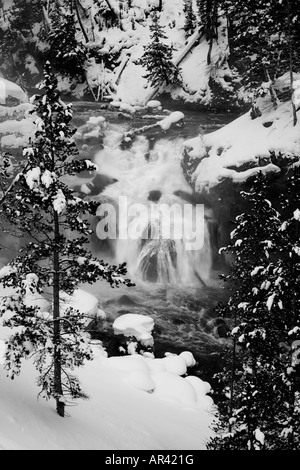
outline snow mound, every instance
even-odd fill
[[[133,314],[126,314],[122,315],[115,320],[113,324],[114,334],[119,335],[121,334],[128,337],[133,336],[145,346],[152,346],[153,342],[152,331],[154,327],[154,321],[152,318],[145,315]]]
[[[191,367],[195,366],[196,362],[196,361],[192,353],[188,351],[183,351],[178,355],[184,359],[187,367]]]
[[[142,370],[134,370],[127,375],[125,379],[125,382],[136,389],[151,393],[154,391],[155,387],[155,383],[151,377],[150,373],[146,371]]]
[[[243,182],[259,171],[266,173],[272,173],[281,171],[278,167],[270,161],[270,151],[299,155],[300,151],[300,125],[299,118],[296,126],[292,125],[291,103],[281,103],[275,111],[268,105],[262,116],[252,119],[249,112],[236,119],[229,124],[214,132],[188,140],[184,145],[184,153],[190,160],[195,159],[200,161],[192,176],[192,182],[195,186],[195,190],[199,192],[209,189],[217,185],[225,179],[229,179],[237,183]],[[267,163],[260,164],[261,160]]]
[[[121,371],[130,372],[138,371],[149,372],[149,369],[145,360],[141,355],[136,354],[136,355],[123,356],[117,357],[112,357],[108,358],[109,366]]]
[[[151,109],[158,108],[162,107],[161,106],[161,102],[157,100],[149,100],[151,101],[147,102],[146,106]]]
[[[166,372],[171,373],[178,375],[183,375],[187,373],[187,367],[185,359],[181,356],[173,355],[168,355],[168,356],[161,359],[155,359],[155,361],[160,361]]]
[[[61,307],[63,312],[70,308],[70,307],[80,311],[81,313],[86,315],[92,318],[99,315],[101,316],[101,311],[105,316],[105,313],[98,309],[98,299],[93,295],[81,289],[76,289],[72,295],[70,295],[64,292],[60,292]]]
[[[0,104],[7,104],[10,99],[13,99],[15,102],[15,104],[26,103],[29,101],[27,94],[24,92],[20,86],[10,81],[0,77]]]
[[[174,374],[167,372],[159,372],[153,375],[153,379],[155,383],[154,395],[159,398],[165,400],[181,404],[192,406],[196,406],[197,402],[197,396],[194,387],[190,383],[186,381],[182,378]]]
[[[81,313],[89,318],[99,317],[104,319],[106,316],[105,312],[98,307],[98,299],[93,295],[81,289],[77,289],[70,295],[60,290],[60,309],[63,314],[67,309],[72,308],[77,310]],[[40,293],[39,293],[37,288],[38,282],[38,276],[34,273],[30,273],[26,277],[23,283],[23,286],[25,290],[23,301],[26,306],[39,308],[42,313],[46,315],[50,314],[52,306],[50,300]],[[7,296],[11,296],[15,294],[15,289],[11,287],[5,289],[1,283],[0,286],[0,297]],[[14,268],[9,265],[0,268],[0,280],[5,276],[15,272]]]
[[[158,122],[158,123],[162,129],[162,130],[166,131],[170,129],[172,125],[177,123],[184,119],[185,116],[184,113],[183,113],[179,111],[175,111],[169,115],[164,119],[163,120]]]
[[[135,449],[144,450],[205,450],[207,441],[213,434],[211,427],[214,416],[212,412],[203,408],[191,384],[181,377],[165,373],[154,380],[147,370],[132,368],[130,372],[125,369],[112,367],[112,359],[107,359],[100,348],[95,348],[94,359],[75,371],[90,399],[82,401],[68,409],[70,416],[62,421],[55,412],[55,400],[36,400],[38,389],[36,382],[36,372],[30,359],[24,362],[21,374],[12,381],[6,377],[1,364],[4,351],[4,338],[11,333],[0,326],[0,374],[1,388],[0,411],[0,449],[7,450],[129,450]],[[158,389],[153,392],[154,385]]]
[[[182,355],[169,354],[163,358],[153,358],[136,354],[125,356],[107,358],[106,362],[109,368],[118,371],[126,384],[137,389],[148,393],[152,393],[157,398],[170,401],[184,406],[200,408],[211,411],[214,404],[213,399],[207,395],[211,390],[210,384],[195,376],[181,377],[187,373],[186,359],[188,356],[189,364],[193,363],[192,359],[194,359],[192,353],[187,351]]]
[[[100,125],[103,125],[105,122],[105,118],[102,116],[92,116],[88,119],[87,124],[88,125],[96,126]]]

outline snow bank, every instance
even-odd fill
[[[185,358],[193,359],[193,354],[185,351],[182,355],[168,355],[163,358],[151,358],[137,354],[133,355],[118,357],[112,357],[107,359],[107,363],[109,367],[119,371],[125,382],[132,387],[145,392],[153,394],[157,398],[179,404],[182,406],[193,407],[207,410],[213,412],[214,404],[212,398],[206,395],[211,391],[210,384],[195,376],[182,377],[187,374],[187,367]]]
[[[9,147],[13,148],[26,147],[30,138],[34,138],[36,130],[36,127],[33,121],[34,120],[33,116],[29,117],[26,112],[26,119],[16,120],[18,119],[8,119],[0,123],[0,142],[2,147]]]
[[[128,382],[122,372],[110,367],[110,363],[99,349],[95,359],[76,372],[85,390],[89,395],[89,400],[82,401],[66,410],[71,416],[62,420],[55,412],[53,401],[37,400],[36,373],[30,361],[25,362],[20,376],[13,381],[5,377],[5,373],[0,365],[1,396],[0,403],[0,448],[4,450],[154,450],[205,450],[207,440],[213,434],[210,427],[214,416],[205,409],[194,406],[195,400],[192,390],[181,385],[181,393],[177,394],[178,400],[174,397],[159,397],[159,393],[147,393],[143,390],[146,380],[142,378],[143,385],[139,385],[142,375],[141,371],[127,376]],[[161,394],[167,386],[167,377],[164,383],[162,378],[157,377],[156,383],[160,382]],[[183,394],[192,406],[182,405]],[[3,350],[3,343],[0,339],[0,349]],[[4,336],[0,329],[0,338]]]
[[[61,313],[65,312],[69,308],[73,308],[90,318],[97,316],[105,318],[105,312],[98,307],[98,299],[93,295],[81,289],[76,289],[72,295],[70,295],[60,290],[60,303]],[[25,290],[24,299],[23,299],[26,306],[31,306],[39,308],[42,313],[48,314],[52,307],[50,300],[51,296],[47,296],[47,294],[42,294],[37,291],[38,277],[35,273],[31,273],[27,275],[23,285]],[[4,286],[0,282],[0,297],[5,296],[11,296],[15,294],[15,289],[11,287],[7,288],[2,287]],[[15,272],[15,269],[8,265],[0,268],[0,279],[3,279],[3,277]]]
[[[7,104],[8,100],[13,99],[14,99],[20,103],[27,103],[28,101],[28,97],[26,93],[24,92],[20,86],[10,81],[0,77],[0,104]]]
[[[98,316],[98,315],[103,317],[105,315],[103,311],[98,308],[98,299],[93,295],[81,289],[76,289],[72,295],[67,294],[64,292],[60,292],[61,308],[63,312],[69,308],[73,308],[90,317]]]
[[[160,90],[155,89],[145,80],[146,69],[138,63],[144,52],[143,47],[149,44],[151,34],[149,17],[145,19],[145,12],[150,13],[150,2],[133,2],[132,9],[129,15],[136,18],[135,29],[132,29],[131,21],[125,18],[122,20],[123,32],[113,28],[97,32],[97,44],[103,42],[102,52],[120,53],[118,64],[110,75],[111,85],[111,98],[116,101],[123,102],[133,106],[137,105],[142,106],[157,107],[153,98],[156,92],[167,91],[173,99],[183,99],[189,102],[197,102],[205,105],[210,103],[212,96],[209,81],[212,75],[217,83],[226,90],[231,91],[230,81],[232,74],[227,62],[228,52],[227,24],[225,18],[220,17],[220,24],[218,34],[218,41],[214,42],[211,54],[211,66],[207,65],[207,57],[209,50],[209,45],[204,36],[199,43],[200,35],[197,30],[187,41],[184,30],[185,21],[184,6],[183,0],[164,0],[159,22],[164,26],[166,37],[165,43],[173,46],[175,51],[172,61],[181,68],[184,87],[178,87],[170,86]],[[106,71],[101,74],[107,80]],[[122,15],[126,16],[124,9]],[[196,12],[196,4],[193,8]]]
[[[268,106],[262,116],[251,120],[250,111],[217,131],[186,141],[184,145],[185,152],[190,159],[198,159],[199,163],[191,178],[195,186],[196,191],[208,190],[227,178],[235,182],[242,182],[258,171],[269,172],[278,172],[279,168],[268,161],[271,151],[300,155],[300,121],[296,126],[292,125],[291,103],[282,103],[275,111]],[[267,163],[262,166],[259,161],[265,158]],[[241,170],[242,165],[245,169]]]
[[[0,117],[11,117],[15,115],[20,116],[28,115],[29,111],[32,111],[34,107],[31,103],[23,103],[16,106],[4,106],[0,105]]]

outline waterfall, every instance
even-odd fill
[[[181,165],[181,158],[184,139],[178,137],[170,139],[166,137],[151,143],[145,136],[137,136],[129,147],[122,144],[122,129],[118,126],[110,126],[106,131],[102,149],[96,153],[94,160],[98,166],[100,174],[104,174],[117,181],[105,188],[98,198],[100,203],[95,233],[99,239],[104,226],[109,227],[111,236],[104,243],[105,248],[109,244],[112,260],[117,263],[127,262],[129,276],[134,280],[141,280],[164,284],[198,285],[200,279],[204,280],[209,278],[212,261],[210,238],[205,215],[211,215],[208,209],[189,201],[193,200],[192,190],[184,177]],[[109,211],[109,205],[113,210]]]

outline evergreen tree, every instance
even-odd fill
[[[285,345],[290,343],[293,335],[299,339],[300,335],[298,308],[300,300],[299,291],[299,235],[289,242],[289,225],[297,225],[294,212],[292,217],[284,221],[281,215],[274,210],[268,196],[271,190],[263,175],[258,175],[249,193],[244,193],[251,207],[248,213],[237,217],[237,227],[232,234],[232,242],[226,249],[235,255],[235,262],[227,279],[232,285],[233,293],[227,305],[221,307],[223,314],[232,320],[233,355],[232,368],[226,367],[224,373],[219,374],[219,380],[224,386],[224,391],[227,398],[220,408],[219,422],[216,427],[217,435],[208,445],[209,449],[249,450],[260,449],[293,449],[299,446],[299,426],[300,422],[299,405],[299,387],[297,373],[297,364],[292,364],[291,353],[295,354],[291,346],[286,348],[292,351],[287,356]]]
[[[38,382],[42,396],[55,399],[58,414],[64,417],[66,400],[85,396],[78,380],[72,373],[73,369],[92,357],[89,338],[84,329],[85,319],[83,314],[74,308],[64,307],[63,299],[66,294],[72,294],[81,283],[92,283],[100,279],[106,281],[113,287],[122,284],[130,286],[131,282],[123,277],[126,272],[125,264],[118,266],[111,266],[92,256],[87,247],[90,231],[85,213],[95,213],[95,203],[84,201],[77,197],[65,182],[66,178],[83,171],[93,171],[97,168],[90,161],[78,159],[76,146],[72,138],[75,130],[71,130],[72,108],[61,101],[57,87],[57,80],[51,72],[50,64],[46,63],[41,95],[35,97],[35,108],[37,129],[35,138],[24,151],[23,155],[26,159],[26,167],[15,177],[13,188],[2,203],[1,212],[12,224],[19,224],[19,229],[29,240],[22,248],[19,255],[11,261],[2,276],[3,286],[13,286],[17,294],[2,298],[0,313],[2,325],[13,328],[11,335],[8,339],[5,357],[5,366],[11,379],[20,372],[22,358],[32,355],[39,374]],[[34,292],[50,298],[50,306],[26,302],[26,293]]]
[[[37,0],[14,0],[11,6],[6,12],[6,19],[0,26],[0,64],[4,65],[7,71],[8,76],[14,80],[23,78],[27,71],[25,65],[27,55],[36,55],[37,39],[34,30],[36,26],[42,21],[42,6],[45,3]]]
[[[184,3],[185,23],[184,28],[187,39],[194,32],[195,28],[196,17],[194,12],[193,9],[193,5],[192,0],[185,0]]]
[[[163,42],[167,37],[164,32],[163,28],[159,23],[159,19],[157,11],[154,11],[152,15],[152,23],[150,27],[151,35],[151,43],[144,47],[144,52],[140,62],[147,70],[147,72],[144,76],[151,84],[155,88],[164,82],[168,85],[179,85],[182,83],[180,75],[180,70],[173,64],[172,60],[174,49],[173,47],[168,45]]]
[[[9,11],[9,21],[11,29],[22,33],[25,37],[29,34],[33,37],[34,35],[33,30],[34,24],[42,22],[42,7],[47,2],[36,0],[14,0],[11,7]]]
[[[197,0],[198,13],[199,17],[200,25],[203,27],[205,36],[209,44],[209,48],[207,58],[207,63],[210,64],[211,62],[211,54],[213,45],[213,41],[218,38],[218,29],[219,21],[218,17],[219,9],[219,0]]]
[[[290,79],[290,96],[292,105],[293,117],[293,124],[296,125],[297,121],[296,109],[293,100],[293,94],[294,72],[300,71],[300,60],[298,52],[300,37],[300,28],[299,24],[300,16],[300,7],[299,3],[291,0],[283,0],[280,2],[273,2],[273,15],[275,19],[274,24],[275,38],[277,34],[277,48],[280,52],[278,68],[281,74],[289,71]]]
[[[288,0],[266,2],[262,0],[255,0],[248,2],[225,0],[224,7],[226,9],[229,22],[229,38],[231,53],[231,60],[237,67],[244,80],[246,87],[256,98],[256,94],[263,95],[269,92],[275,108],[279,104],[274,85],[276,78],[289,71],[293,82],[292,72],[299,70],[299,58],[297,53],[300,33],[299,23],[300,7],[299,2]],[[261,82],[265,84],[262,88]]]
[[[49,53],[49,60],[53,65],[62,75],[79,79],[82,83],[85,79],[85,63],[88,58],[88,52],[85,46],[81,42],[77,40],[76,35],[77,31],[75,19],[73,14],[66,13],[63,15],[54,14],[52,21],[52,28],[46,38],[49,43],[50,48]]]

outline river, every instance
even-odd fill
[[[203,226],[203,243],[200,249],[188,250],[183,240],[141,239],[109,240],[101,241],[97,233],[97,226],[102,217],[91,219],[94,234],[91,238],[91,249],[96,256],[111,263],[127,262],[128,276],[135,283],[136,287],[113,289],[103,282],[83,287],[98,298],[101,307],[107,315],[107,321],[100,322],[93,334],[104,341],[105,345],[109,348],[112,332],[112,324],[115,318],[124,313],[137,313],[151,316],[155,322],[154,339],[155,343],[154,352],[157,357],[162,357],[165,352],[176,353],[187,350],[192,352],[198,363],[194,373],[210,381],[213,373],[222,367],[221,354],[227,340],[222,337],[226,328],[221,319],[216,318],[214,307],[227,296],[219,277],[220,269],[214,265],[211,234],[206,221]],[[123,139],[125,132],[154,123],[153,116],[139,115],[132,117],[105,109],[98,103],[77,102],[73,104],[74,112],[73,125],[78,129],[77,144],[82,158],[89,158],[98,164],[99,178],[94,180],[98,186],[85,196],[97,200],[103,204],[111,203],[119,210],[120,198],[125,197],[128,204],[140,204],[147,207],[154,204],[176,205],[182,208],[195,196],[185,179],[181,165],[182,148],[185,141],[198,135],[200,125],[204,133],[209,133],[225,125],[236,117],[226,113],[201,112],[184,110],[185,119],[165,133],[154,130],[139,134],[127,144]],[[146,219],[139,214],[134,217],[135,227],[151,227],[161,231],[160,222]],[[86,124],[91,116],[106,118],[97,131],[89,134],[90,129]],[[76,189],[85,192],[92,178],[87,174],[76,180]],[[214,219],[210,208],[205,207],[204,212],[209,221]],[[170,112],[179,110],[169,108]]]

